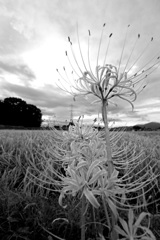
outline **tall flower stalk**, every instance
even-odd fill
[[[112,158],[112,154],[110,138],[108,124],[108,104],[114,102],[110,101],[114,98],[119,98],[126,101],[130,103],[133,110],[133,102],[137,99],[137,94],[141,92],[146,86],[147,82],[146,80],[149,75],[159,67],[160,62],[160,58],[157,54],[151,57],[151,59],[143,64],[135,73],[134,70],[134,66],[138,65],[138,61],[142,58],[149,48],[153,41],[153,37],[138,56],[137,59],[131,62],[132,56],[140,38],[140,34],[138,34],[137,38],[132,48],[127,61],[123,69],[123,71],[121,66],[125,49],[129,25],[128,25],[120,58],[118,66],[106,63],[112,35],[112,32],[109,36],[108,44],[105,51],[104,55],[104,59],[102,65],[99,65],[100,52],[104,33],[104,29],[106,24],[104,24],[103,27],[99,43],[95,71],[91,68],[90,53],[90,46],[91,30],[88,31],[88,65],[84,60],[83,56],[77,26],[77,35],[79,52],[81,57],[81,60],[83,67],[80,67],[79,61],[77,59],[73,48],[73,44],[69,36],[68,39],[70,45],[72,58],[73,58],[73,63],[71,62],[71,58],[67,51],[65,53],[71,68],[72,77],[72,81],[68,78],[69,74],[64,66],[64,74],[61,74],[57,68],[60,77],[58,86],[65,91],[70,93],[75,97],[79,95],[93,95],[98,99],[94,102],[100,102],[102,107],[102,118],[104,123],[105,131],[105,135],[107,158],[106,164],[107,162],[108,179],[110,179],[112,175],[115,170],[114,163]],[[70,90],[67,89],[63,83],[64,81],[70,86]],[[113,213],[112,224],[113,226],[115,223],[114,215]],[[112,240],[118,238],[113,234]]]

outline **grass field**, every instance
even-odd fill
[[[48,131],[3,130],[0,133],[0,239],[5,240],[19,240],[23,239],[28,240],[39,239],[37,240],[70,239],[80,239],[80,204],[79,197],[69,195],[64,199],[64,203],[67,203],[67,208],[62,208],[58,203],[61,187],[58,180],[58,175],[50,172],[46,165],[48,161],[57,174],[64,174],[59,156],[63,156],[63,152],[68,146],[61,137],[62,132]],[[144,161],[132,172],[132,178],[139,178],[140,176],[138,167],[141,169],[146,165],[150,166],[146,169],[151,169],[158,175],[160,174],[160,132],[127,132],[122,134],[114,132],[111,135],[113,159],[120,158],[127,162],[131,155],[140,159],[143,157]],[[156,237],[156,239],[160,239],[160,178],[158,177],[154,180],[155,183],[153,187],[148,186],[145,197],[137,193],[134,197],[131,193],[129,205],[132,206],[138,205],[136,214],[138,214],[145,210],[151,214],[150,223],[150,228]],[[86,239],[95,239],[95,231],[92,221],[92,209],[89,204],[86,216]],[[103,208],[100,207],[95,213],[95,217],[97,224],[103,231],[103,235],[107,237],[107,231],[105,227],[106,221]],[[125,218],[127,217],[127,211],[121,210],[119,214]],[[145,200],[147,204],[146,207],[142,207],[139,203]],[[148,224],[147,219],[144,219],[144,224]],[[121,174],[124,174],[122,170]]]

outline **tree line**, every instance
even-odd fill
[[[16,126],[29,127],[40,127],[42,122],[42,115],[41,110],[34,105],[30,104],[28,104],[23,100],[19,98],[11,97],[7,98],[3,99],[5,100],[0,100],[0,125]]]

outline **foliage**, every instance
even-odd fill
[[[80,239],[80,215],[81,207],[79,199],[79,195],[71,196],[67,194],[63,204],[68,206],[64,209],[58,203],[60,187],[55,185],[56,181],[61,182],[60,176],[63,180],[62,165],[62,160],[61,155],[67,161],[64,149],[67,149],[69,154],[70,145],[74,138],[74,144],[82,143],[83,132],[79,127],[76,131],[64,132],[50,131],[0,131],[0,182],[1,186],[0,197],[1,201],[0,222],[2,239],[8,239],[15,236],[30,240],[35,239],[47,239],[49,236],[55,239],[54,235],[64,239]],[[159,162],[160,158],[159,148],[160,144],[158,132],[144,137],[134,133],[124,133],[110,132],[111,143],[114,160],[121,156],[121,160],[125,161],[134,154],[135,159],[140,159],[145,158],[141,166],[156,165],[153,169],[157,175],[160,170]],[[160,188],[160,180],[158,176],[156,185],[148,187],[144,198],[140,191],[135,198],[131,192],[129,202],[137,217],[143,212],[149,211],[151,215],[151,219],[150,228],[158,240],[159,238],[160,218],[158,214],[160,211],[160,205],[157,188]],[[87,204],[86,221],[86,236],[91,239],[97,239],[100,232],[107,240],[108,230],[102,200],[98,195],[97,197],[100,206],[95,212],[95,218],[91,215],[92,209],[91,204]],[[103,149],[103,132],[96,132],[88,129],[89,138],[85,135],[85,141],[92,142],[93,136],[102,138],[99,147]],[[118,209],[119,217],[128,223],[128,215],[125,209]],[[48,173],[45,180],[44,170],[47,170],[47,162],[52,164],[55,174]],[[119,176],[123,176],[126,170],[117,165]],[[92,151],[97,157],[99,153],[92,147]],[[144,173],[139,171],[138,178],[142,177]],[[148,223],[144,222],[143,226],[148,227]],[[55,152],[55,150],[61,146],[61,150]],[[145,199],[147,203],[145,207],[143,203]],[[136,168],[134,174],[140,170]],[[143,156],[139,154],[143,151]],[[130,183],[134,180],[130,178]],[[33,172],[33,166],[36,167]],[[63,167],[67,167],[65,163]],[[84,134],[87,134],[85,129]],[[61,138],[63,135],[63,142]],[[122,155],[122,148],[124,150]],[[102,152],[102,158],[104,153]]]
[[[5,125],[19,126],[28,127],[40,127],[42,119],[42,114],[40,109],[35,106],[31,104],[27,104],[26,102],[19,98],[9,97],[10,98],[6,98],[2,101],[0,101],[0,111],[1,113],[0,124]]]
[[[144,218],[150,214],[143,212],[141,213],[136,220],[134,219],[135,217],[132,209],[129,209],[128,214],[128,225],[126,221],[121,218],[119,218],[120,223],[122,227],[120,228],[117,224],[115,227],[116,231],[123,236],[122,240],[139,240],[137,239],[146,240],[156,240],[152,232],[146,226],[142,226],[141,223]],[[141,234],[138,234],[138,231],[139,229],[143,231],[142,232]]]

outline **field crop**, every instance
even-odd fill
[[[38,239],[46,239],[50,240],[57,239],[80,239],[81,223],[80,215],[81,207],[78,194],[72,195],[67,194],[63,201],[63,205],[67,204],[67,208],[63,208],[59,203],[59,199],[61,191],[64,186],[61,183],[66,174],[65,169],[60,158],[64,156],[65,152],[70,146],[70,139],[65,141],[61,131],[40,131],[2,130],[0,133],[0,239],[4,240],[23,239],[27,240]],[[157,176],[152,183],[145,186],[145,189],[138,189],[136,193],[130,192],[127,198],[127,204],[132,207],[137,206],[135,213],[137,216],[144,211],[151,214],[149,220],[146,216],[143,220],[146,227],[150,219],[150,228],[157,239],[160,239],[160,176],[160,132],[122,132],[111,132],[110,135],[113,161],[118,162],[117,168],[121,177],[125,176],[130,159],[134,156],[135,161],[140,161],[140,164],[134,167],[133,171],[129,170],[130,180],[122,179],[128,184],[145,176],[145,171],[152,171]],[[103,232],[103,236],[107,236],[106,218],[104,212],[102,199],[98,195],[97,200],[101,207],[94,211],[92,205],[88,204],[85,227],[87,239],[96,239],[96,228]],[[128,213],[128,209],[120,208],[119,214],[123,219],[127,219]],[[126,162],[126,169],[121,168],[120,162]],[[100,137],[103,139],[103,132]]]

